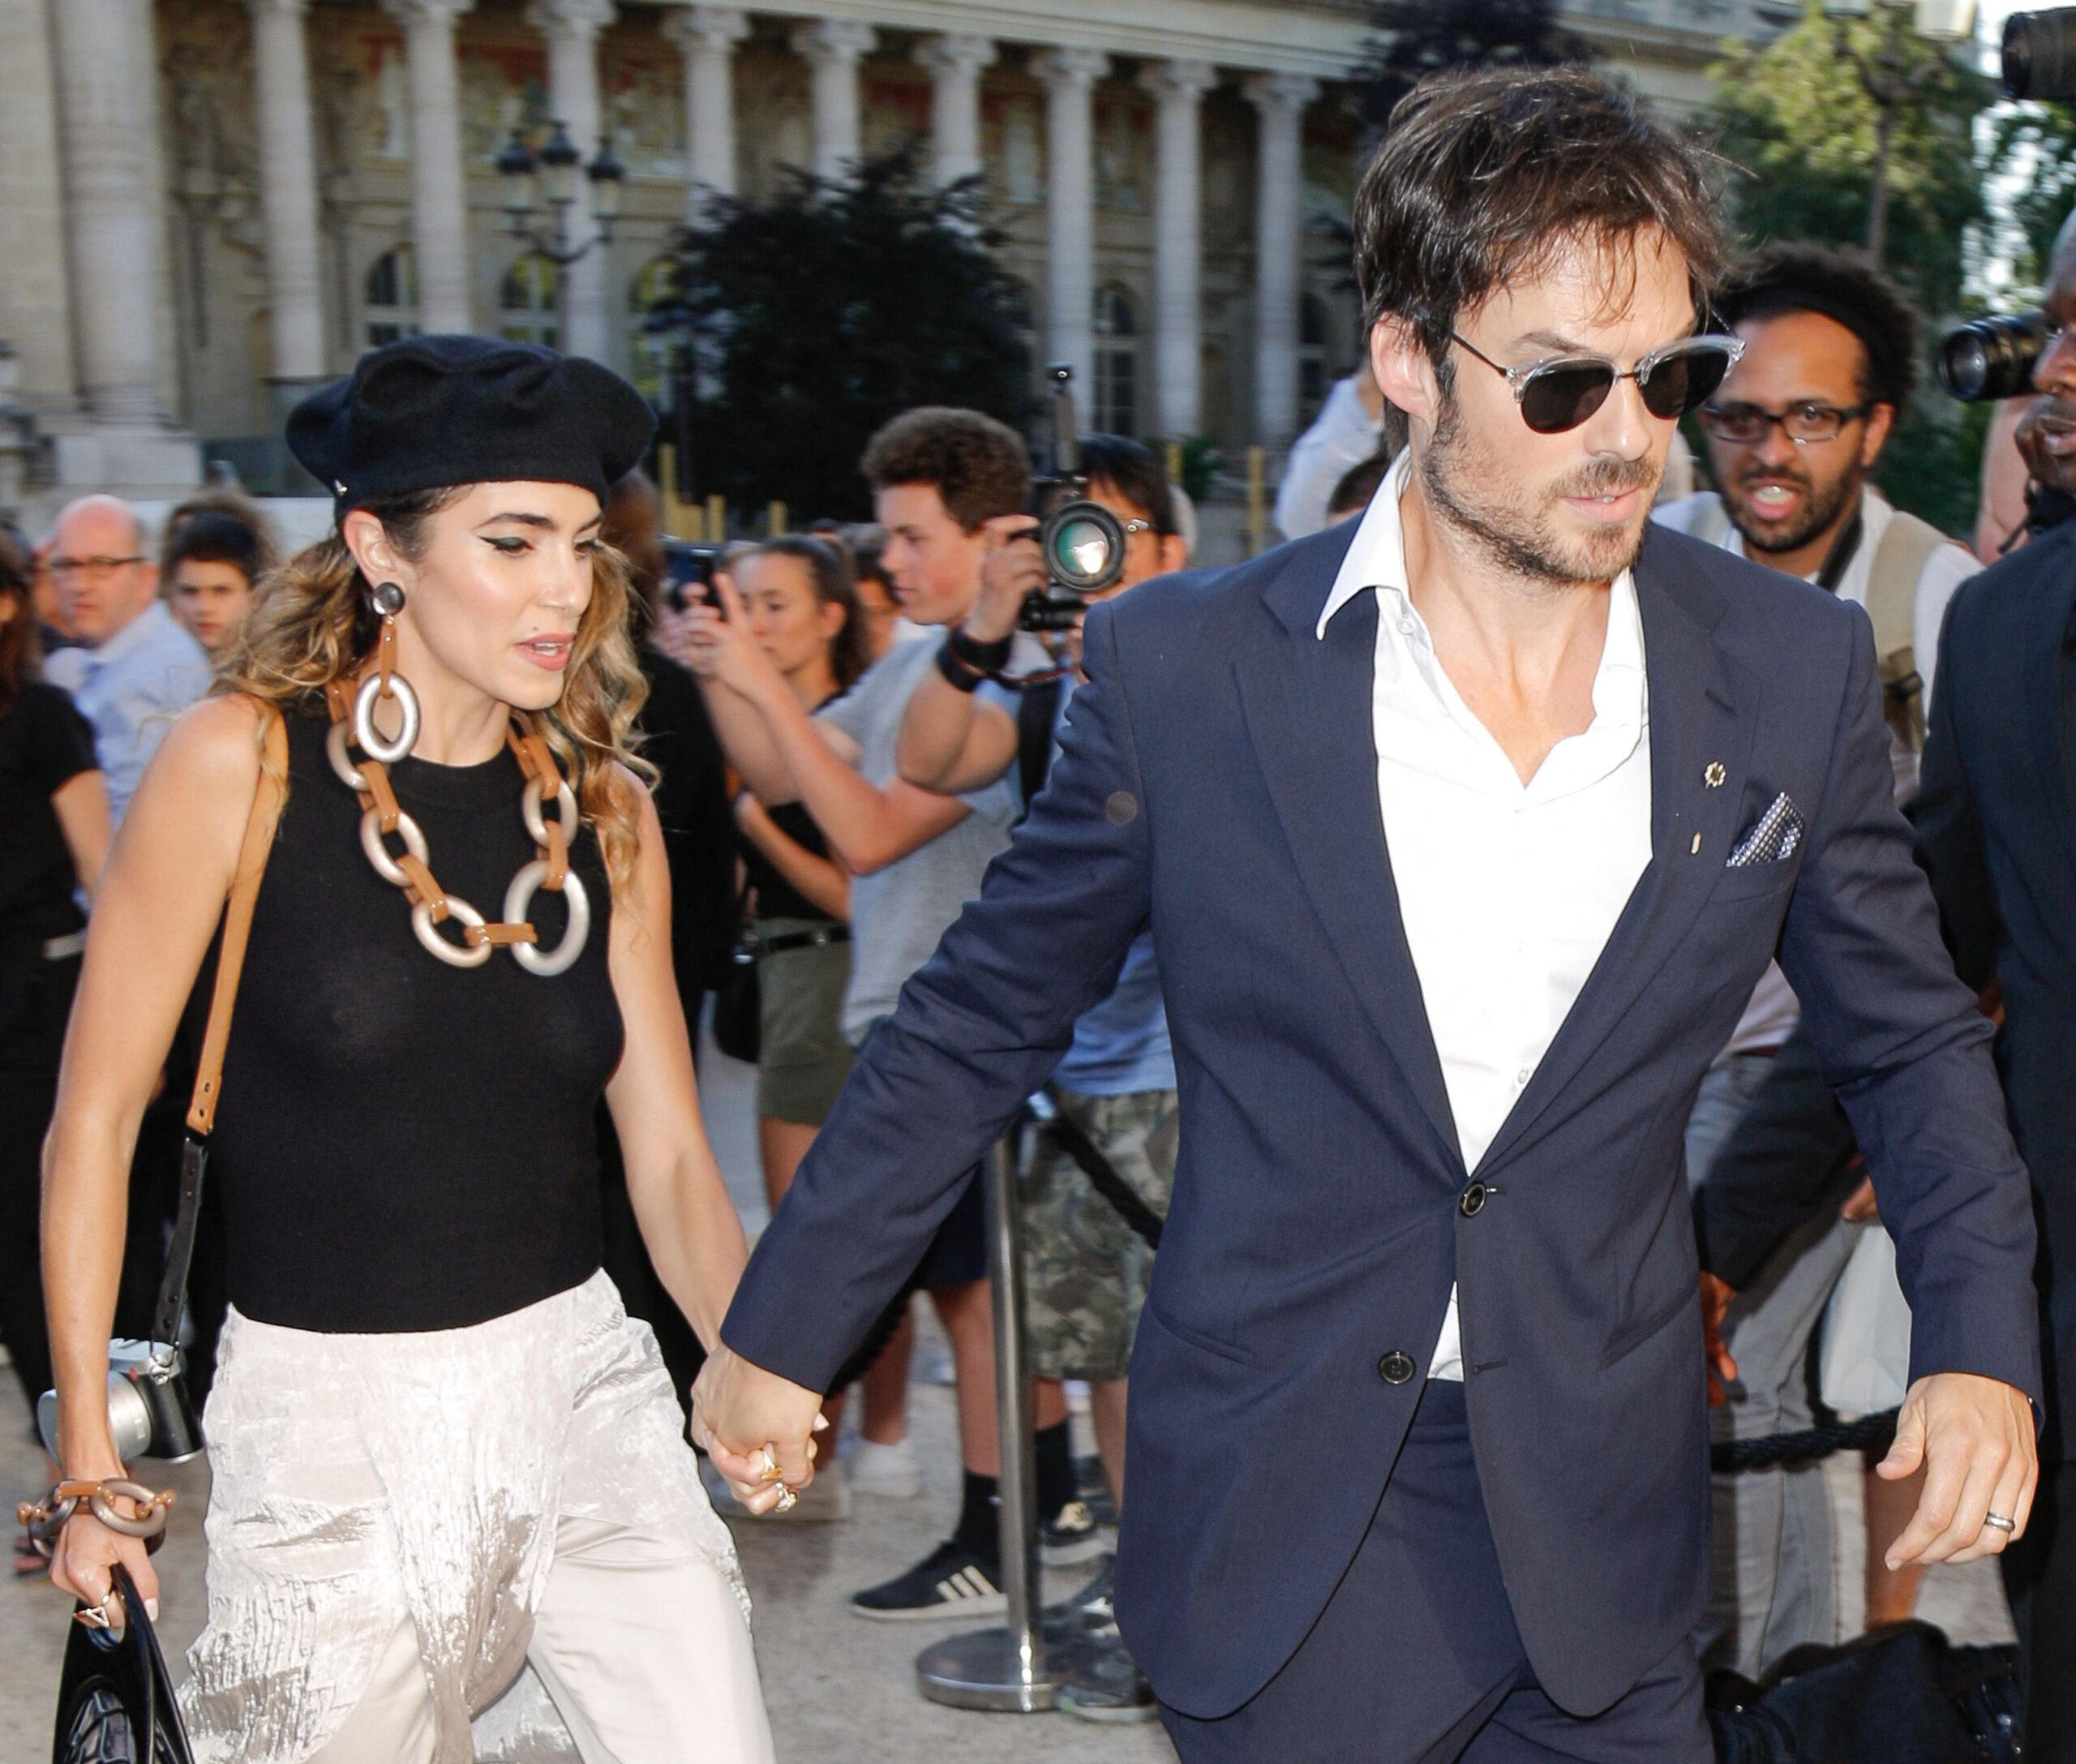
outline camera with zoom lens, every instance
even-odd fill
[[[1989,402],[2021,395],[2032,389],[2034,369],[2047,346],[2052,324],[2045,312],[2035,310],[2016,315],[1998,315],[1970,322],[1952,331],[1940,344],[1936,367],[1941,384],[1952,397],[1964,402]]]
[[[1033,513],[1040,518],[1036,535],[1049,573],[1047,590],[1026,596],[1019,619],[1020,629],[1035,632],[1069,630],[1080,620],[1090,599],[1115,586],[1125,570],[1126,540],[1122,524],[1113,513],[1087,497],[1087,479],[1079,472],[1079,430],[1071,391],[1072,367],[1066,363],[1051,365],[1053,436],[1050,474],[1034,480]]]
[[[2060,7],[2044,11],[2014,13],[2005,20],[2001,39],[2001,84],[2005,95],[2014,99],[2053,101],[2076,98],[2076,7]]]
[[[203,1435],[186,1385],[182,1354],[177,1346],[134,1339],[111,1341],[107,1393],[109,1427],[117,1455],[124,1462],[144,1457],[176,1462],[192,1457],[204,1449]],[[44,1393],[37,1405],[36,1423],[45,1449],[55,1459],[58,1456],[58,1400],[55,1390]]]

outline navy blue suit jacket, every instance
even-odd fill
[[[2038,1388],[2031,1215],[1974,998],[1956,980],[1896,808],[1870,627],[1858,609],[1716,549],[1653,527],[1636,570],[1649,680],[1653,857],[1575,1006],[1475,1174],[1500,1190],[1473,1217],[1459,1212],[1466,1171],[1396,902],[1380,810],[1371,706],[1376,597],[1365,594],[1314,634],[1353,522],[1219,574],[1147,582],[1089,618],[1086,669],[1048,787],[984,886],[873,1041],[753,1258],[723,1333],[746,1358],[820,1388],[912,1265],[966,1171],[1053,1069],[1079,1014],[1107,993],[1132,936],[1152,922],[1177,1059],[1183,1122],[1174,1197],[1131,1366],[1130,1491],[1117,1571],[1119,1620],[1160,1697],[1188,1715],[1215,1718],[1250,1698],[1293,1652],[1350,1563],[1378,1504],[1421,1387],[1379,1376],[1399,1354],[1424,1373],[1456,1280],[1482,1489],[1519,1630],[1544,1689],[1574,1713],[1607,1706],[1685,1637],[1705,1596],[1707,1437],[1695,1241],[1683,1182],[1682,1132],[1699,1083],[1778,950],[1866,1149],[1916,1313],[1915,1370],[1962,1369]],[[1733,841],[1785,790],[1808,824],[1790,860],[1726,869]]]
[[[1993,975],[2001,981],[2005,1024],[1997,1050],[2016,1136],[2033,1181],[2043,1252],[2039,1264],[2048,1388],[2048,1453],[2061,1458],[2076,1456],[2076,759],[2070,642],[2076,621],[2076,521],[2070,521],[1962,586],[1946,616],[1919,797],[1911,809],[1919,845],[1962,979],[1979,987]]]

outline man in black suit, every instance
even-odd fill
[[[2055,1764],[2076,1759],[2076,521],[2065,521],[1963,586],[1948,613],[1915,820],[1919,845],[1961,978],[1973,987],[2000,981],[2005,1022],[1997,1052],[2010,1117],[2031,1181],[2041,1249],[2036,1277],[2043,1323],[2047,1400],[2041,1484],[2033,1527],[2002,1564],[2028,1661],[2027,1758]],[[2056,328],[2034,374],[2040,396],[2022,425],[2022,445],[2037,484],[2050,493],[2076,491],[2076,222],[2057,241],[2045,306]]]
[[[1174,1195],[1135,1347],[1116,1612],[1186,1764],[1381,1764],[1469,1758],[1701,1764],[1711,1756],[1689,1633],[1706,1590],[1704,1334],[1680,1144],[1698,1084],[1777,949],[1872,1164],[1918,1321],[1897,1463],[1929,1462],[1925,1499],[1898,1548],[1928,1561],[1993,1554],[2025,1526],[2034,1482],[2033,1221],[1974,998],[1954,978],[1894,793],[1872,628],[1856,607],[1646,522],[1677,420],[1719,384],[1735,341],[1695,335],[1721,251],[1714,198],[1694,149],[1591,74],[1516,71],[1429,84],[1403,105],[1359,192],[1354,225],[1374,371],[1412,427],[1409,449],[1363,517],[1215,576],[1161,577],[1093,611],[1058,761],[1017,838],[873,1041],[751,1262],[695,1395],[695,1433],[755,1508],[805,1478],[819,1393],[952,1203],[960,1176],[1049,1072],[1143,926],[1153,927],[1176,1055],[1182,1122]]]

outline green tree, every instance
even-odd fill
[[[854,179],[834,182],[794,170],[770,203],[725,202],[682,240],[675,294],[657,312],[658,324],[689,319],[705,394],[693,400],[690,425],[694,480],[701,494],[721,493],[738,509],[782,499],[799,517],[865,517],[871,503],[857,464],[870,435],[889,418],[919,404],[956,404],[981,410],[1022,428],[1031,407],[1028,303],[1024,288],[989,255],[998,238],[985,225],[976,178],[941,191],[924,174],[912,144],[860,163]]]
[[[2009,204],[2010,225],[2001,242],[2011,260],[2015,284],[2021,288],[2038,289],[2044,283],[2053,241],[2076,204],[2076,114],[2065,106],[2022,103],[1997,117],[1990,154],[1992,166],[2014,185]]]

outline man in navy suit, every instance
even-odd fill
[[[1701,1078],[1777,950],[1872,1165],[1915,1314],[1914,1376],[1892,1463],[1930,1462],[1924,1504],[1898,1549],[1924,1561],[1992,1553],[2024,1527],[2034,1481],[2033,1221],[1973,998],[1955,979],[1895,807],[1870,626],[1857,607],[1645,523],[1676,421],[1720,382],[1736,344],[1696,334],[1721,251],[1711,196],[1692,149],[1593,75],[1563,71],[1439,82],[1409,100],[1363,181],[1354,222],[1374,371],[1411,426],[1410,449],[1363,517],[1221,574],[1145,583],[1088,618],[1085,671],[1047,791],[855,1075],[748,1269],[694,1398],[697,1434],[759,1508],[811,1473],[809,1433],[822,1384],[905,1273],[969,1166],[1049,1072],[1143,925],[1153,927],[1175,1046],[1183,1122],[1173,1202],[1136,1347],[1117,1613],[1186,1764],[1562,1758],[1700,1764],[1710,1755],[1688,1633],[1704,1600],[1707,1496],[1703,1326],[1680,1139]]]

